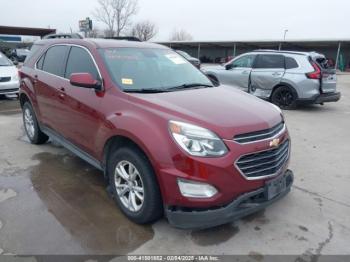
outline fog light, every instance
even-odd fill
[[[178,183],[181,194],[186,197],[197,198],[210,198],[217,194],[218,192],[216,188],[208,184],[196,182],[185,180],[178,180]]]

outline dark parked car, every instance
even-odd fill
[[[13,49],[9,56],[9,57],[16,65],[19,62],[24,62],[26,58],[30,52],[30,50],[26,49]]]
[[[182,56],[192,64],[198,68],[200,69],[201,65],[201,64],[200,60],[191,56],[187,53],[183,51],[179,50],[175,50],[176,52]]]
[[[181,228],[205,228],[227,223],[262,209],[285,196],[290,190],[293,180],[293,174],[288,168],[291,143],[282,113],[276,106],[233,88],[223,86],[215,88],[206,76],[173,50],[163,46],[150,43],[95,39],[55,39],[36,42],[31,55],[20,70],[21,83],[20,96],[24,125],[29,140],[34,144],[43,144],[50,137],[102,171],[117,204],[125,215],[137,224],[150,223],[165,215],[171,224]]]

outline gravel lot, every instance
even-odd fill
[[[131,223],[120,213],[106,193],[101,173],[57,145],[51,143],[41,146],[34,146],[28,143],[24,133],[18,101],[0,99],[0,254],[18,254],[22,255],[41,254],[213,254],[242,254],[249,255],[257,260],[268,254],[294,254],[308,262],[313,254],[344,254],[350,255],[350,189],[350,76],[342,75],[339,78],[339,89],[343,95],[341,102],[319,106],[309,106],[285,113],[293,144],[291,167],[297,177],[292,191],[286,198],[263,211],[231,224],[203,231],[184,231],[171,228],[164,219],[150,226],[139,226]]]

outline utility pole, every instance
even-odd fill
[[[285,43],[286,39],[287,32],[290,30],[286,29],[284,31],[283,43],[284,41]],[[282,48],[282,43],[280,43],[279,48],[280,51]]]

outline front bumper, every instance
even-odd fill
[[[297,102],[300,104],[322,104],[328,102],[335,102],[339,101],[341,97],[341,93],[339,92],[334,92],[332,93],[326,93],[320,94],[315,96],[310,99],[301,99]]]
[[[11,94],[18,94],[19,92],[19,88],[20,84],[19,81],[13,81],[9,82],[4,82],[0,83],[0,95]]]
[[[246,193],[240,196],[228,205],[224,207],[200,211],[174,210],[166,209],[166,216],[170,224],[178,228],[185,229],[204,229],[228,223],[263,209],[282,198],[289,193],[294,179],[293,171],[287,170],[284,175],[286,177],[287,185],[285,190],[271,200],[266,199],[267,190],[266,186],[254,191]]]

